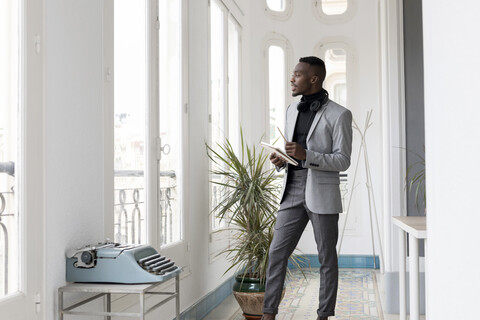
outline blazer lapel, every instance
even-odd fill
[[[310,138],[315,128],[322,116],[325,111],[327,106],[328,106],[328,102],[318,110],[315,116],[306,139],[308,141]]]
[[[298,102],[297,104],[291,106],[289,109],[290,113],[289,117],[287,117],[287,119],[291,119],[294,121],[289,121],[289,124],[287,128],[287,132],[285,132],[287,141],[292,141],[293,136],[296,123],[299,111],[297,109]]]

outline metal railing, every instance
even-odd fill
[[[146,231],[145,225],[146,218],[144,176],[144,172],[140,170],[120,170],[115,172],[116,186],[119,179],[123,179],[122,187],[115,189],[115,220],[114,224],[115,230],[115,241],[123,243],[141,243],[145,241]],[[176,175],[174,171],[169,170],[160,172],[160,186],[158,196],[159,205],[158,206],[161,225],[162,246],[173,241],[174,229],[174,216],[176,213],[176,194],[177,190],[176,179]]]
[[[9,235],[7,225],[5,222],[7,219],[15,216],[15,214],[6,212],[7,208],[12,207],[8,205],[7,200],[10,201],[14,201],[15,195],[14,186],[10,186],[10,191],[0,191],[0,229],[3,236],[3,246],[0,250],[0,258],[2,262],[0,265],[4,269],[0,273],[3,274],[0,284],[3,288],[3,293],[6,295],[8,292],[9,282],[8,284],[9,278],[8,268],[9,260]],[[13,177],[15,173],[15,166],[14,162],[0,162],[0,173],[4,173],[9,175]]]

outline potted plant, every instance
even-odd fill
[[[426,200],[425,177],[425,161],[424,157],[415,152],[408,150],[417,156],[418,160],[412,164],[407,168],[406,175],[406,186],[411,194],[414,190],[414,195],[415,197],[414,202],[415,208],[419,209],[419,202],[421,198],[424,207],[426,204]]]
[[[227,223],[227,229],[232,232],[233,244],[220,252],[225,255],[230,264],[225,273],[233,269],[237,271],[236,282],[233,289],[234,294],[242,309],[247,319],[259,319],[262,313],[263,298],[269,257],[268,255],[270,244],[273,238],[273,233],[278,202],[279,184],[275,183],[278,177],[274,169],[268,169],[268,155],[262,151],[258,152],[255,147],[250,147],[245,143],[242,131],[240,131],[241,142],[240,146],[241,150],[238,157],[228,139],[221,145],[217,143],[217,151],[207,145],[207,153],[214,165],[210,172],[219,178],[210,182],[219,186],[221,191],[221,199],[211,212],[217,218]],[[298,266],[300,261],[299,256],[292,256],[291,261]]]

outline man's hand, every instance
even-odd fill
[[[269,158],[272,163],[273,164],[278,167],[283,167],[286,163],[282,158],[278,157],[276,153],[271,153],[270,157]]]
[[[287,154],[292,157],[299,160],[306,160],[306,152],[304,148],[299,144],[295,142],[287,142],[285,145],[285,149]]]

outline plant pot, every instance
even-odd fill
[[[243,312],[245,319],[250,320],[254,320],[261,319],[263,312],[262,313],[264,299],[265,289],[265,283],[262,284],[259,278],[250,278],[246,276],[244,279],[242,276],[236,276],[235,279],[236,280],[233,286],[233,294],[241,308]],[[282,300],[285,292],[285,288],[282,293]]]

